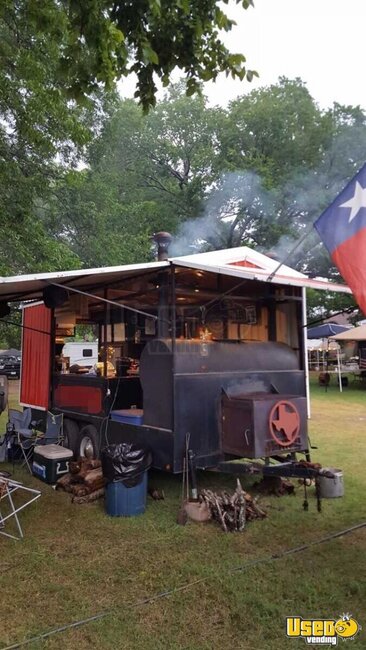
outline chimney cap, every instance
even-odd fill
[[[173,239],[171,234],[168,232],[164,231],[160,231],[158,232],[153,234],[152,238],[157,244],[162,243],[170,243]]]
[[[159,231],[161,232],[154,233],[152,237],[153,241],[157,244],[157,255],[158,261],[168,261],[168,252],[169,246],[172,240],[172,237],[170,233],[163,231]]]

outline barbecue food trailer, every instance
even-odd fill
[[[306,309],[305,287],[345,292],[348,287],[310,279],[283,264],[274,275],[279,262],[246,247],[167,259],[166,247],[168,238],[158,239],[161,260],[151,263],[0,279],[0,299],[5,302],[23,299],[23,325],[20,403],[37,411],[38,416],[48,410],[63,414],[65,443],[78,456],[97,456],[106,443],[127,441],[151,448],[154,467],[177,473],[181,471],[187,436],[198,468],[224,468],[227,462],[237,458],[258,459],[294,462],[298,453],[310,461],[307,431],[308,400],[305,317]],[[92,370],[68,365],[61,352],[64,345],[80,326],[92,328],[98,341],[98,362]]]

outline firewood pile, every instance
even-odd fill
[[[207,505],[210,510],[212,519],[218,522],[224,532],[243,531],[247,521],[251,521],[255,519],[262,519],[267,516],[266,512],[257,504],[257,500],[248,493],[243,490],[239,479],[237,479],[237,487],[233,494],[224,491],[220,493],[216,493],[210,490],[203,489],[200,493],[200,499]]]
[[[56,490],[63,490],[72,494],[72,502],[77,503],[85,503],[94,501],[104,495],[105,480],[102,473],[101,461],[83,458],[77,461],[71,461],[69,465],[70,472],[59,479],[56,484]]]

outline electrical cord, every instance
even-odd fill
[[[103,421],[105,424],[104,434],[104,438],[108,446],[110,444],[108,438],[108,430],[110,418],[110,415],[114,407],[119,389],[121,378],[122,377],[119,377],[113,399],[107,415],[106,416]],[[102,436],[100,436],[100,447],[99,451],[101,450],[102,442]]]
[[[230,574],[246,570],[261,564],[267,564],[283,558],[306,550],[320,544],[333,540],[360,529],[366,527],[366,522],[362,522],[345,529],[296,547],[291,548],[284,551],[250,561],[240,566],[231,568],[228,572]],[[32,643],[46,639],[55,634],[79,627],[83,625],[109,616],[117,612],[120,608],[113,608],[84,619],[67,624],[23,641],[2,648],[2,650],[16,650]],[[172,589],[164,591],[147,598],[123,605],[123,609],[131,609],[154,602],[158,600],[188,589],[208,581],[210,577],[206,576]]]

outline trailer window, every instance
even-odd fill
[[[93,355],[93,350],[91,349],[83,349],[83,355],[81,356],[86,357],[92,357]]]

